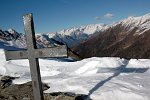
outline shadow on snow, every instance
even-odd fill
[[[115,73],[114,74],[106,79],[101,81],[97,84],[89,91],[88,95],[84,95],[82,98],[84,99],[82,100],[91,100],[90,97],[91,94],[95,92],[95,91],[101,87],[107,82],[114,78],[114,77],[118,76],[122,73],[142,73],[146,72],[149,68],[126,68],[127,64],[128,66],[129,61],[128,60],[124,60],[123,64],[124,63],[125,64],[117,68],[108,68],[103,71],[102,72],[110,71]],[[101,72],[102,71],[98,71],[100,74]]]

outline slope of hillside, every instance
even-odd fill
[[[113,56],[127,58],[150,58],[150,14],[146,14],[146,15],[139,17],[130,17],[126,19],[112,25],[107,29],[102,32],[96,32],[96,34],[94,34],[86,41],[80,44],[73,47],[72,49],[80,55],[80,57],[84,58],[96,56],[103,57],[109,57]]]

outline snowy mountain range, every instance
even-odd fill
[[[74,45],[86,40],[93,34],[96,32],[101,31],[105,31],[103,30],[107,29],[107,25],[101,24],[94,24],[92,25],[82,26],[78,27],[74,27],[69,29],[65,29],[59,32],[54,33],[50,33],[46,34],[50,37],[48,38],[52,38],[60,42],[68,45],[68,47],[73,47]]]
[[[73,47],[72,49],[79,54],[81,58],[94,57],[92,56],[107,57],[113,56],[117,57],[121,57],[130,59],[131,58],[150,58],[150,14],[146,14],[146,15],[138,17],[129,17],[116,23],[109,26],[106,30],[97,32],[84,42]]]
[[[78,27],[75,27],[68,29],[63,30],[59,32],[52,33],[40,34],[36,34],[36,36],[38,47],[51,47],[64,44],[67,44],[67,46],[71,47],[76,44],[80,43],[81,41],[85,41],[87,39],[94,33],[98,31],[102,31],[106,29],[107,27],[106,25],[102,24],[95,24],[93,25],[81,26],[77,28]],[[4,31],[0,30],[0,41],[7,42],[9,46],[12,46],[20,48],[26,48],[25,35],[26,34],[22,34],[17,32],[13,29],[8,29],[8,31]]]
[[[42,34],[36,34],[37,44],[38,48],[49,47],[54,47],[56,46],[65,44],[75,52],[79,54],[81,58],[83,58],[95,56],[113,56],[129,58],[149,58],[150,46],[149,44],[150,40],[150,33],[149,35],[150,29],[150,14],[146,14],[146,15],[138,17],[129,17],[116,23],[110,25],[100,24],[87,25],[87,26],[74,27],[69,29],[65,29],[59,32],[48,33]],[[9,49],[10,45],[11,46],[15,48],[26,48],[25,34],[22,34],[17,32],[13,29],[8,29],[8,31],[4,31],[0,30],[0,40],[1,48]]]

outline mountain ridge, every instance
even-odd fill
[[[47,33],[42,34],[38,33],[35,34],[36,36],[37,43],[39,48],[44,47],[53,47],[59,45],[65,44],[69,47],[71,47],[76,44],[82,41],[84,41],[88,38],[89,38],[91,34],[95,33],[97,31],[101,31],[105,29],[102,29],[106,27],[106,25],[102,24],[92,24],[90,25],[82,26],[78,27],[74,27],[69,29],[65,29],[61,31],[57,32]],[[20,48],[26,48],[25,34],[19,33],[17,32],[13,29],[9,29],[5,31],[1,30],[0,31],[0,39],[6,42],[10,43],[11,46],[14,46]],[[20,44],[17,44],[16,41],[20,39],[21,37],[22,39],[20,42],[19,40]]]
[[[98,32],[94,34],[86,41],[80,44],[73,47],[72,50],[76,52],[83,58],[94,57],[92,56],[101,57],[110,57],[114,56],[124,58],[130,59],[131,58],[150,58],[150,35],[150,14],[146,14],[146,15],[138,17],[129,17],[126,19],[120,21],[110,26],[109,28],[102,32]]]

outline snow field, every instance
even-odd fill
[[[43,92],[46,92],[44,93],[57,92],[72,92],[76,93],[89,95],[93,100],[150,100],[150,90],[149,92],[150,84],[150,69],[149,71],[150,65],[150,59],[138,59],[140,60],[135,59],[127,60],[113,57],[109,58],[110,57],[105,57],[101,58],[93,57],[94,58],[90,58],[79,61],[73,62],[69,62],[65,59],[39,59],[41,75],[42,77],[42,81],[50,86],[51,88]],[[29,64],[27,59],[21,60],[17,60],[5,61],[4,51],[0,49],[0,75],[7,75],[15,77],[19,77],[12,82],[15,84],[22,84],[31,81],[30,71]]]

